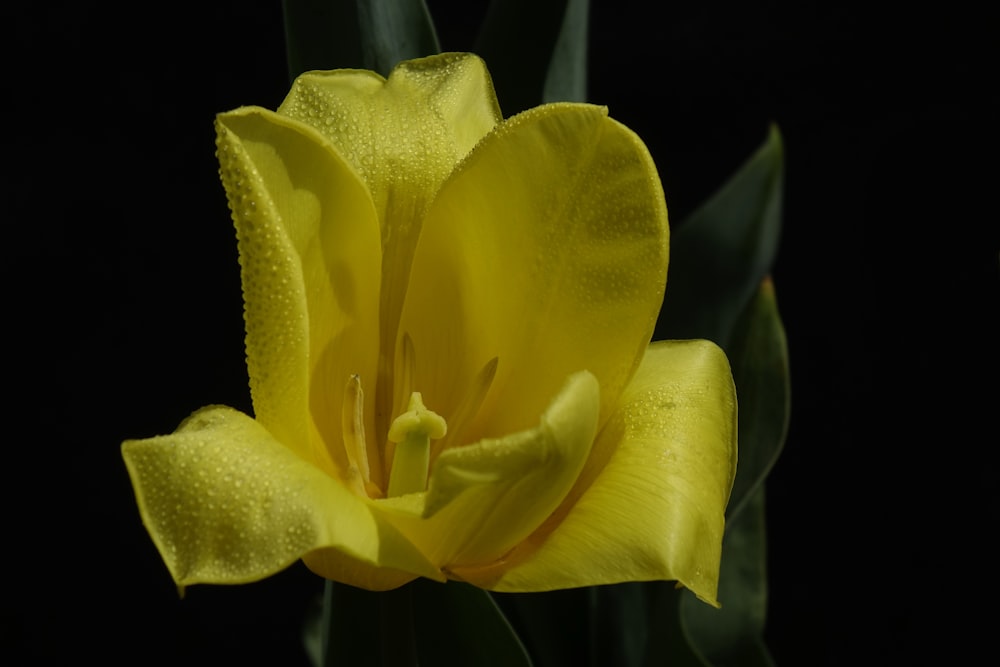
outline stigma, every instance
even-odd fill
[[[396,443],[389,480],[388,498],[426,490],[428,477],[431,447],[430,440],[443,438],[447,431],[447,425],[445,419],[425,406],[420,392],[411,392],[407,410],[395,418],[390,426],[387,437],[389,441]]]

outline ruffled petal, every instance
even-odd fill
[[[536,533],[522,543],[500,564],[492,568],[457,570],[456,575],[479,586],[499,591],[533,591],[644,580],[678,580],[703,600],[717,606],[716,597],[725,511],[736,469],[736,395],[726,354],[709,341],[671,341],[652,344],[606,426],[599,435],[590,460],[566,503]]]
[[[171,435],[124,442],[122,451],[134,488],[142,519],[179,587],[199,583],[246,583],[272,575],[307,554],[320,550],[339,581],[372,588],[397,586],[400,572],[442,580],[442,576],[399,531],[373,512],[369,503],[274,439],[258,422],[229,407],[207,407],[193,414]]]
[[[482,369],[497,358],[496,374],[478,417],[456,445],[529,428],[569,374],[585,368],[594,374],[601,385],[601,417],[606,417],[638,363],[651,336],[665,285],[668,245],[667,214],[660,183],[649,152],[635,134],[607,116],[604,107],[578,104],[554,104],[537,108],[507,120],[483,140],[445,185],[428,211],[418,245],[400,327],[400,339],[410,337],[414,354],[413,390],[421,391],[428,406],[450,420]]]
[[[380,253],[379,229],[374,207],[363,182],[327,141],[310,127],[261,108],[250,107],[219,115],[216,126],[220,170],[238,234],[246,318],[248,363],[255,415],[276,439],[329,472],[346,472],[348,465],[342,445],[341,411],[347,379],[354,373],[373,385],[376,376]],[[365,419],[370,430],[374,422],[374,409],[370,406]],[[374,449],[368,458],[378,461]]]
[[[573,486],[587,458],[596,433],[600,389],[593,375],[585,371],[572,375],[532,429],[448,450],[441,454],[432,468],[427,492],[377,501],[376,505],[387,512],[388,518],[436,564],[446,569],[456,564],[467,565],[493,563],[535,531],[560,503]]]
[[[425,209],[455,165],[502,119],[490,77],[482,60],[474,55],[449,53],[404,62],[397,66],[386,80],[374,72],[351,70],[306,73],[298,77],[278,112],[308,124],[326,137],[359,171],[372,194],[381,223],[383,248],[381,313],[383,332],[380,342],[383,354],[376,400],[381,412],[388,412],[391,406],[391,378],[396,330],[413,253]],[[384,440],[384,433],[379,432],[375,439]]]

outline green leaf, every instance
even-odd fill
[[[400,61],[439,53],[440,49],[435,29],[424,0],[284,0],[283,5],[287,54],[290,80],[305,71],[341,68],[361,68],[376,71],[385,76]]]
[[[530,667],[532,663],[523,645],[502,612],[488,592],[460,582],[439,583],[424,579],[419,579],[409,584],[413,594],[413,618],[420,664],[437,667],[463,667],[469,665],[488,667]]]
[[[647,620],[647,584],[643,582],[551,591],[540,593],[493,594],[495,598],[525,642],[536,667],[602,667],[609,664],[618,667],[641,667],[649,628]]]
[[[325,585],[322,612],[319,619],[321,667],[333,667],[343,665],[362,667],[381,667],[381,655],[375,647],[379,646],[381,626],[377,619],[381,618],[381,602],[378,594],[327,580]]]
[[[286,48],[290,82],[305,71],[339,68],[362,68],[364,64],[358,20],[357,3],[353,0],[282,0]]]
[[[783,149],[779,131],[772,126],[767,141],[711,199],[694,212],[672,235],[668,287],[656,334],[657,338],[709,338],[724,347],[730,359],[739,400],[739,465],[729,505],[721,566],[719,596],[721,611],[702,603],[687,591],[672,596],[661,587],[655,589],[646,665],[717,667],[765,667],[773,664],[761,637],[766,613],[765,530],[763,508],[764,480],[783,447],[788,423],[790,398],[787,345],[769,275],[780,237],[783,188]]]
[[[587,98],[587,66],[588,31],[590,0],[567,0],[562,23],[545,79],[542,101],[547,102],[567,101],[574,102],[584,102]]]
[[[364,67],[386,76],[396,64],[401,61],[440,53],[440,47],[434,26],[424,0],[357,0],[358,12]]]
[[[419,579],[396,590],[373,592],[330,581],[326,582],[321,612],[307,620],[303,636],[307,654],[316,667],[350,666],[355,667],[387,667],[399,665],[420,665],[438,667],[474,665],[486,667],[532,667],[532,663],[522,643],[501,610],[488,592],[459,582],[440,583]]]
[[[544,98],[548,70],[564,21],[568,4],[567,0],[494,0],[490,5],[474,49],[485,61],[490,71],[504,118],[538,105]]]
[[[780,234],[783,191],[783,150],[781,137],[777,127],[772,125],[767,140],[725,185],[672,233],[668,282],[656,334],[657,338],[705,338],[716,341],[728,354],[734,325],[763,278],[770,273],[776,254]]]
[[[732,368],[739,402],[738,440],[739,446],[739,460],[736,477],[727,510],[727,519],[730,523],[744,508],[756,489],[762,484],[779,456],[784,444],[790,416],[790,385],[787,342],[777,306],[774,287],[770,279],[766,277],[736,324],[728,354]]]
[[[722,609],[717,609],[704,604],[687,590],[680,603],[681,623],[690,645],[712,667],[773,667],[774,663],[762,639],[766,616],[767,601],[765,495],[764,487],[758,487],[749,500],[746,509],[732,524],[724,539],[719,593]]]
[[[678,588],[673,582],[650,582],[646,584],[649,603],[649,635],[643,667],[712,667],[691,645],[682,623],[680,609],[681,597],[688,592]]]
[[[610,665],[618,667],[642,667],[649,631],[647,616],[647,588],[644,582],[634,582],[588,588],[591,600],[591,665],[595,667]]]
[[[591,601],[589,589],[578,588],[536,593],[500,593],[492,595],[508,617],[527,647],[536,667],[577,667],[588,666],[591,648],[586,638],[591,634]]]

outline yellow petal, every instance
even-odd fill
[[[398,582],[400,572],[442,580],[442,576],[404,537],[372,511],[369,504],[315,466],[301,459],[272,437],[258,422],[228,407],[207,407],[193,414],[171,435],[124,442],[122,452],[132,480],[143,521],[179,587],[197,583],[246,583],[272,575],[309,553],[321,549],[330,571],[320,573],[356,585],[382,589]],[[339,561],[329,553],[339,554]]]
[[[424,210],[453,168],[502,117],[484,61],[473,55],[451,53],[403,62],[394,69],[387,80],[372,71],[344,70],[307,73],[297,78],[278,112],[314,126],[355,166],[368,185],[381,221],[384,262],[382,266],[382,350],[387,356],[382,363],[377,404],[386,413],[391,406],[390,381],[395,335],[412,257]],[[376,433],[376,439],[383,440],[385,433]]]
[[[709,341],[671,341],[652,344],[595,445],[589,462],[570,498],[539,531],[517,548],[503,565],[490,569],[456,571],[457,575],[479,586],[501,591],[529,591],[646,580],[678,580],[707,602],[715,605],[725,510],[736,469],[736,398],[728,362],[723,352]]]
[[[310,125],[328,139],[362,174],[377,204],[383,223],[400,224],[415,222],[413,212],[422,210],[454,167],[502,118],[488,72],[482,60],[471,54],[447,53],[400,63],[385,80],[375,72],[363,70],[339,70],[307,72],[297,78],[278,112]]]
[[[320,135],[307,126],[264,109],[244,108],[218,116],[217,125],[220,170],[238,233],[246,316],[248,365],[256,417],[278,440],[330,472],[347,470],[348,463],[342,447],[336,445],[327,450],[323,443],[340,443],[343,397],[348,378],[354,373],[374,384],[377,362],[378,310],[380,249],[378,222],[370,196],[356,173]],[[369,405],[365,423],[370,431],[374,422],[374,407]],[[368,458],[378,461],[374,449]]]
[[[534,532],[560,503],[573,486],[588,456],[596,431],[600,389],[593,375],[583,370],[569,378],[534,428],[497,439],[491,439],[444,451],[433,465],[427,493],[375,501],[394,523],[436,564],[446,568],[455,564],[476,565],[495,562],[517,544]]]
[[[445,185],[428,211],[415,257],[398,336],[411,338],[415,358],[412,389],[421,391],[427,403],[449,421],[481,370],[497,357],[496,373],[479,417],[458,444],[529,428],[568,375],[584,368],[596,375],[601,387],[601,415],[606,417],[647,346],[661,301],[666,274],[668,236],[667,215],[660,182],[648,151],[635,134],[606,115],[606,109],[588,104],[546,105],[511,118],[484,139]]]

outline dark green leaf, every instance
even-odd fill
[[[591,600],[591,667],[610,665],[618,667],[642,667],[649,631],[647,612],[647,586],[643,583],[624,583],[613,585],[592,587],[588,589]]]
[[[510,620],[527,647],[536,667],[582,667],[590,665],[590,646],[587,639],[591,631],[590,590],[581,588],[538,593],[520,593],[494,594],[494,598]]]
[[[548,69],[563,25],[568,0],[494,0],[490,5],[474,51],[484,59],[490,72],[503,114],[506,117],[538,105],[544,97]]]
[[[752,495],[745,510],[730,526],[725,536],[718,598],[723,606],[719,610],[703,603],[686,590],[680,605],[681,622],[691,647],[714,667],[773,667],[773,662],[762,640],[767,604],[765,502],[764,486],[760,486]]]
[[[707,338],[720,344],[730,357],[739,400],[739,465],[729,506],[721,569],[719,597],[724,609],[715,610],[685,591],[679,600],[660,589],[654,604],[647,665],[677,665],[763,667],[772,663],[761,637],[766,612],[765,529],[763,521],[763,482],[784,444],[789,412],[788,351],[769,276],[780,236],[783,189],[783,147],[777,128],[773,126],[766,142],[720,190],[672,233],[668,286],[656,338]]]
[[[759,289],[736,324],[728,353],[733,372],[739,404],[739,422],[738,427],[739,459],[736,477],[727,510],[727,517],[730,522],[738,515],[754,492],[763,482],[776,461],[784,445],[790,414],[790,392],[787,344],[775,297],[774,286],[769,278],[762,282]]]
[[[655,337],[669,339],[706,338],[716,342],[728,352],[734,324],[763,279],[770,271],[775,258],[780,233],[783,190],[783,149],[780,133],[773,125],[764,144],[719,191],[677,228],[672,235],[667,289]]]
[[[466,584],[451,582],[444,584],[419,579],[398,589],[382,592],[372,592],[329,581],[326,585],[321,613],[308,621],[305,633],[306,650],[317,667],[351,666],[356,667],[392,667],[418,664],[422,667],[444,667],[474,665],[489,667],[531,667],[532,663],[519,638],[489,593]]]
[[[641,666],[649,629],[647,618],[647,592],[645,583],[622,584],[527,594],[495,594],[495,598],[523,639],[537,667],[603,667],[610,664],[619,667]]]
[[[381,602],[378,594],[327,580],[324,591],[323,611],[320,620],[322,667],[349,665],[360,667],[381,667],[381,656],[375,648],[379,646],[381,626],[377,619],[381,617]]]
[[[489,593],[469,585],[457,582],[438,583],[420,578],[409,585],[413,594],[413,615],[420,666],[425,667],[464,667],[470,665],[486,667],[529,667],[532,663],[519,638]]]
[[[712,667],[692,647],[682,624],[680,612],[681,596],[687,592],[677,588],[673,582],[651,582],[646,584],[649,603],[649,637],[643,667]]]
[[[589,0],[567,0],[565,12],[560,31],[546,75],[542,101],[547,102],[567,101],[582,102],[587,100],[587,57],[589,12],[590,4]]]
[[[364,67],[386,76],[396,64],[401,61],[439,53],[440,49],[435,29],[424,0],[357,0],[358,12]]]
[[[307,610],[303,626],[302,635],[303,647],[311,665],[315,667],[323,667],[324,644],[325,640],[323,619],[324,611],[324,594],[316,597],[315,602]]]
[[[283,0],[283,8],[286,48],[290,82],[305,71],[341,68],[362,68],[364,63],[359,27],[357,5],[354,0]]]
[[[361,68],[376,71],[386,76],[399,61],[435,54],[440,51],[435,30],[424,0],[284,0],[283,4],[289,74],[292,79],[303,72],[316,69]]]

